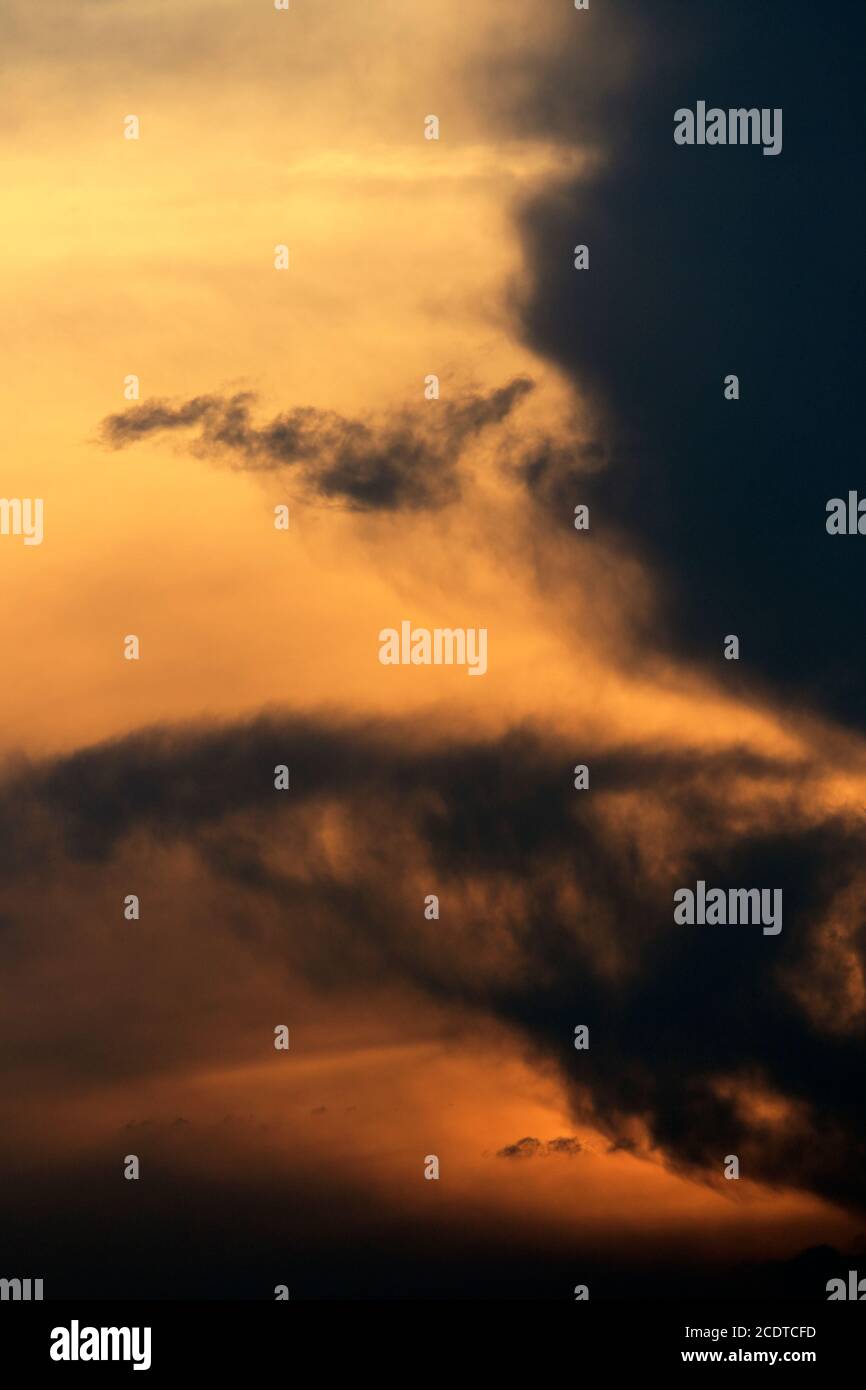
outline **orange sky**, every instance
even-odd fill
[[[527,723],[563,741],[567,771],[586,745],[748,751],[794,764],[824,754],[820,767],[725,792],[730,823],[759,826],[772,813],[804,824],[866,803],[866,752],[857,740],[751,697],[669,662],[634,663],[630,621],[654,608],[653,578],[612,544],[539,533],[539,518],[502,459],[541,433],[568,442],[589,429],[583,404],[553,369],[521,344],[514,306],[523,268],[513,209],[533,188],[604,159],[604,151],[519,140],[488,116],[471,64],[495,43],[512,62],[555,41],[560,14],[503,0],[293,4],[288,14],[236,0],[146,0],[133,6],[72,0],[56,27],[24,0],[9,0],[0,27],[0,48],[15,43],[1,123],[6,249],[1,268],[3,495],[45,498],[45,541],[39,548],[0,538],[0,648],[6,656],[1,754],[39,762],[149,726],[247,719],[267,709],[355,720],[402,721],[415,741],[494,736]],[[290,1200],[293,1172],[367,1190],[402,1212],[424,1201],[547,1230],[557,1247],[665,1244],[747,1258],[845,1240],[859,1228],[842,1210],[810,1194],[682,1170],[661,1151],[607,1153],[610,1137],[576,1115],[561,1076],[510,1030],[391,978],[355,989],[274,964],[263,938],[277,929],[275,915],[215,880],[189,850],[145,829],[97,862],[71,863],[13,886],[10,901],[30,925],[9,968],[17,989],[5,1027],[33,1084],[15,1109],[19,1151],[121,1161],[127,1124],[189,1122],[195,1152],[164,1155],[180,1171],[192,1161],[282,1172]],[[249,473],[195,453],[190,432],[157,433],[118,451],[100,441],[101,421],[123,410],[126,374],[140,375],[142,400],[253,390],[258,422],[300,405],[379,422],[405,410],[425,424],[424,376],[439,374],[444,401],[530,377],[536,388],[508,417],[466,445],[461,500],[442,511],[360,513],[316,502],[283,473]],[[480,681],[450,669],[386,669],[377,662],[379,630],[401,623],[489,628],[489,673]],[[312,828],[306,848],[353,881],[382,851],[336,809]],[[662,811],[627,796],[598,800],[613,835],[633,823],[654,866],[678,854]],[[528,1135],[546,1140],[577,1135],[580,1155],[503,1159],[496,1152]],[[432,890],[421,847],[405,831],[409,902]],[[464,916],[493,911],[494,890],[483,875],[461,881]],[[116,904],[139,883],[147,905],[140,925],[123,922]],[[268,1055],[268,1035],[285,1014],[293,1030],[289,1056]],[[842,959],[840,992],[859,1015],[862,984]],[[219,1147],[208,1136],[226,1113],[249,1118]],[[440,1192],[421,1180],[422,1158],[433,1151],[442,1159]],[[801,975],[790,984],[826,1027],[834,1026]],[[273,507],[290,503],[290,532],[274,531]],[[125,634],[140,636],[141,661],[123,660]],[[290,270],[273,270],[274,244],[289,244]],[[422,138],[427,114],[440,115],[441,141]],[[122,138],[127,113],[141,119],[140,141]],[[630,969],[611,945],[611,972]]]

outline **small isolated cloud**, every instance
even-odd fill
[[[228,461],[234,469],[260,473],[292,471],[305,492],[317,501],[341,503],[352,511],[384,511],[433,509],[455,500],[459,493],[458,463],[467,444],[485,427],[501,423],[533,386],[532,380],[520,377],[488,393],[467,393],[454,400],[428,402],[414,409],[398,411],[376,421],[345,417],[333,411],[299,406],[257,426],[250,413],[257,397],[252,393],[199,396],[175,405],[155,398],[103,419],[100,429],[101,441],[116,451],[150,435],[189,429],[198,430],[190,449],[199,457]]]
[[[526,1137],[515,1143],[507,1146],[497,1151],[496,1157],[512,1159],[517,1158],[533,1158],[543,1146],[538,1139],[531,1137]]]
[[[582,1151],[582,1146],[580,1141],[573,1137],[559,1137],[549,1141],[546,1147],[548,1155],[556,1154],[571,1157],[575,1156]]]
[[[508,1145],[496,1152],[497,1157],[509,1159],[525,1159],[558,1155],[570,1157],[576,1156],[582,1149],[580,1141],[573,1137],[558,1137],[545,1143],[533,1137],[526,1137],[513,1144]]]

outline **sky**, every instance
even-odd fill
[[[68,0],[61,22],[26,0],[7,0],[0,15],[5,253],[0,262],[2,497],[44,499],[43,543],[0,534],[3,719],[0,725],[0,1206],[9,1276],[44,1278],[47,1297],[270,1299],[281,1284],[297,1299],[548,1299],[701,1296],[812,1296],[866,1244],[864,1201],[866,671],[861,634],[862,537],[827,534],[825,503],[858,487],[862,206],[857,190],[856,45],[841,18],[805,4],[593,0],[585,12],[562,0],[293,0],[285,13],[263,0]],[[674,110],[697,103],[783,109],[783,151],[676,146]],[[783,889],[783,931],[675,923],[672,893],[697,883]],[[381,664],[380,632],[402,624],[488,631],[488,668]]]

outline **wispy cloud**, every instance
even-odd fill
[[[100,437],[107,446],[118,450],[151,435],[198,429],[190,447],[198,456],[227,461],[233,468],[251,472],[293,471],[306,494],[322,501],[339,502],[353,510],[391,511],[441,507],[459,494],[458,464],[465,446],[486,427],[501,423],[534,386],[522,376],[489,393],[468,393],[455,400],[426,402],[426,407],[398,412],[377,421],[345,417],[336,412],[307,406],[296,407],[256,426],[251,414],[256,398],[253,393],[199,396],[177,404],[154,398],[103,420]]]

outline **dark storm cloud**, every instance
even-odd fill
[[[201,456],[229,460],[237,470],[265,472],[296,469],[305,492],[324,501],[339,500],[351,509],[387,511],[438,507],[456,498],[459,490],[458,465],[461,451],[484,427],[501,423],[533,386],[527,378],[518,378],[488,394],[467,394],[454,400],[427,402],[426,407],[394,414],[379,424],[309,407],[297,407],[257,427],[250,418],[254,395],[200,396],[177,405],[158,400],[147,401],[102,421],[101,438],[117,450],[151,434],[199,427],[192,449]]]
[[[328,992],[406,986],[459,1015],[494,1019],[514,1031],[538,1059],[557,1065],[573,1098],[575,1117],[589,1119],[620,1146],[636,1121],[671,1162],[697,1174],[719,1177],[726,1154],[738,1153],[744,1177],[805,1188],[861,1207],[866,1199],[866,1129],[860,1080],[866,1057],[862,1017],[822,1028],[802,999],[815,989],[814,959],[820,931],[852,885],[863,889],[864,828],[860,817],[818,816],[810,768],[747,755],[632,747],[591,752],[592,791],[572,789],[572,751],[526,728],[493,740],[438,744],[431,726],[423,743],[413,726],[331,726],[314,720],[265,718],[230,728],[146,732],[13,773],[0,794],[0,847],[8,923],[0,950],[25,998],[56,976],[59,950],[85,982],[105,969],[105,935],[90,930],[94,896],[121,864],[148,864],[152,852],[179,854],[183,873],[167,891],[182,919],[208,908],[209,971],[202,975],[191,958],[182,1019],[162,1008],[158,1039],[147,1021],[118,1030],[96,1000],[82,1020],[72,988],[25,1047],[16,1030],[31,1028],[25,1014],[4,1023],[3,1057],[28,1056],[70,1078],[187,1063],[193,1043],[207,1054],[220,940],[234,938],[249,955],[252,982],[264,961],[275,982],[287,973]],[[709,885],[782,888],[784,931],[772,939],[754,927],[683,927],[673,923],[673,891],[702,877]],[[121,948],[157,1003],[179,967],[153,958],[134,932]],[[863,926],[847,921],[846,968],[855,980],[866,964]],[[773,1124],[748,1108],[752,1090],[782,1100],[785,1118]],[[424,894],[439,893],[448,926],[422,919]],[[339,856],[321,838],[337,810],[342,828]],[[291,768],[291,791],[275,792],[272,769],[282,762]],[[835,979],[822,1003],[836,1015],[846,984]],[[590,1050],[572,1047],[577,1024],[590,1027]],[[62,917],[39,906],[53,891]],[[240,979],[236,945],[225,958]]]
[[[864,205],[855,170],[861,156],[862,7],[820,24],[812,0],[731,0],[724,4],[627,1],[563,19],[561,41],[519,78],[498,67],[491,100],[500,97],[514,133],[601,146],[605,157],[594,173],[548,187],[520,208],[519,226],[526,254],[521,319],[528,344],[567,371],[589,406],[604,468],[560,448],[527,458],[526,482],[555,518],[539,523],[570,526],[575,503],[590,503],[592,532],[648,560],[665,604],[663,624],[642,639],[733,675],[731,666],[719,667],[724,635],[738,633],[742,644],[741,675],[756,674],[790,697],[862,725],[866,708],[866,648],[858,635],[866,538],[826,535],[826,500],[863,486],[861,429]],[[784,145],[775,158],[754,147],[678,147],[673,141],[674,111],[702,100],[710,106],[783,108]],[[725,401],[722,381],[731,372],[740,377],[741,400]],[[590,247],[590,270],[575,271],[572,248],[582,242]]]
[[[139,829],[169,842],[239,813],[281,804],[274,787],[274,767],[290,766],[291,804],[331,795],[352,799],[365,785],[374,794],[387,793],[418,809],[431,850],[447,865],[501,867],[530,860],[536,849],[567,847],[575,811],[567,751],[558,763],[550,747],[530,730],[513,730],[499,740],[424,746],[410,730],[377,721],[343,725],[302,717],[280,719],[263,716],[245,722],[213,727],[153,727],[79,750],[50,763],[23,764],[0,784],[0,867],[9,872],[35,868],[49,836],[61,833],[64,853],[75,859],[98,860],[110,855],[120,840]],[[623,746],[593,759],[593,781],[611,792],[639,791],[649,797],[663,783],[693,819],[710,817],[714,794],[739,777],[809,776],[805,764],[781,764],[742,749],[715,754]],[[518,775],[508,775],[512,760]]]

